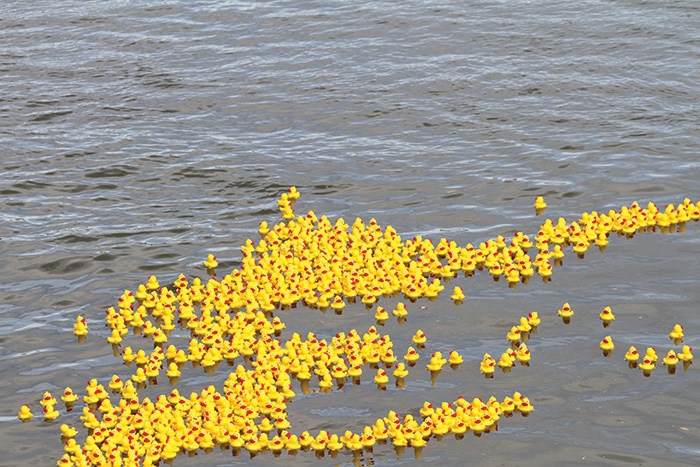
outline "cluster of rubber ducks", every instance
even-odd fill
[[[501,414],[530,413],[533,405],[518,393],[500,402],[493,396],[487,403],[459,399],[430,412],[421,423],[392,413],[358,433],[347,432],[341,436],[322,431],[317,436],[292,434],[285,405],[294,399],[293,379],[303,393],[341,389],[348,381],[360,385],[363,371],[372,370],[374,385],[384,391],[392,374],[399,389],[419,358],[428,337],[418,329],[401,361],[388,334],[382,335],[374,325],[362,334],[353,329],[326,341],[311,332],[304,338],[296,332],[284,342],[279,339],[286,326],[274,312],[302,306],[341,314],[346,305],[359,302],[371,310],[376,304],[375,320],[382,326],[390,313],[376,303],[382,298],[402,296],[408,304],[420,299],[437,300],[448,281],[462,272],[467,278],[484,269],[497,281],[504,275],[509,286],[527,282],[536,271],[546,282],[570,245],[580,258],[593,242],[603,251],[611,232],[629,236],[642,230],[683,231],[686,221],[700,219],[700,207],[686,199],[677,208],[670,205],[661,213],[651,202],[644,210],[637,203],[606,214],[584,213],[577,222],[545,220],[533,241],[520,231],[509,241],[502,237],[463,247],[443,238],[436,244],[419,236],[404,241],[391,226],[382,229],[373,218],[367,223],[358,218],[350,226],[341,218],[333,222],[312,212],[297,217],[292,208],[300,193],[293,187],[277,201],[284,221],[271,227],[261,221],[258,243],[248,239],[242,249],[241,266],[217,280],[214,276],[205,281],[180,275],[169,288],[152,276],[133,293],[126,289],[115,306],[106,310],[107,341],[126,365],[135,365],[135,372],[124,381],[114,374],[106,389],[94,379],[88,383],[81,419],[89,434],[82,446],[75,443],[74,427],[61,426],[67,452],[56,465],[155,465],[161,460],[169,464],[177,455],[211,451],[214,446],[252,453],[306,450],[332,454],[344,448],[355,452],[387,439],[396,447],[413,446],[417,451],[433,436],[489,433]],[[224,362],[231,371],[221,393],[212,386],[184,398],[175,387],[169,395],[140,399],[138,391],[155,384],[163,369],[171,385],[176,386],[186,363],[212,374]],[[541,322],[535,311],[511,328],[506,337],[511,346],[497,361],[486,353],[479,367],[485,378],[492,378],[497,366],[507,373],[517,362],[528,367],[531,354],[525,342]],[[463,362],[462,356],[452,350],[446,358],[436,351],[425,365],[434,383],[446,363],[455,371]],[[152,339],[152,351],[122,346],[129,332]],[[175,329],[188,330],[192,339],[180,349],[167,339]],[[81,315],[74,323],[74,333],[80,342],[85,341],[89,327]],[[59,417],[50,394],[45,394],[45,421]],[[407,305],[401,301],[391,313],[401,323],[406,321]],[[78,397],[67,387],[61,398],[70,412]],[[211,253],[202,264],[212,276],[219,263]],[[462,287],[455,287],[450,298],[458,306],[466,299]],[[558,313],[566,323],[574,313],[567,303]],[[17,416],[24,422],[32,417],[29,406],[23,406]],[[538,213],[547,207],[542,198],[534,203]],[[538,252],[533,260],[527,253],[534,245]],[[112,406],[109,391],[121,398]],[[319,382],[310,387],[314,374]],[[611,313],[603,322],[615,320]]]
[[[642,356],[633,344],[625,354],[624,358],[632,370],[638,368],[643,371],[644,376],[649,377],[655,368],[659,358],[655,347],[648,347]],[[676,373],[676,366],[682,364],[685,373],[692,363],[693,356],[691,347],[687,345],[683,345],[680,350],[669,349],[665,357],[662,358],[661,362],[667,369],[668,374],[672,375]],[[684,333],[683,325],[675,324],[668,337],[678,346],[683,343]],[[614,348],[610,338],[610,351]]]

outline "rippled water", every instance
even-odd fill
[[[310,209],[333,218],[375,217],[382,226],[393,225],[401,235],[454,238],[461,245],[520,230],[533,234],[543,220],[532,215],[533,196],[546,195],[549,217],[576,218],[583,211],[616,209],[635,200],[662,205],[700,198],[699,186],[700,10],[695,1],[649,1],[441,1],[379,2],[111,1],[5,1],[0,8],[0,142],[2,149],[0,236],[2,246],[0,290],[0,466],[53,465],[62,454],[57,425],[35,421],[21,426],[14,415],[21,404],[38,400],[45,389],[81,388],[87,378],[127,374],[104,342],[103,310],[151,274],[168,283],[180,273],[204,276],[201,262],[209,251],[219,256],[222,270],[237,267],[245,238],[255,238],[258,222],[277,220],[276,196],[292,184],[303,193],[296,210]],[[358,428],[389,411],[414,412],[426,401],[454,400],[458,395],[503,397],[516,389],[531,397],[537,411],[529,418],[504,420],[499,434],[428,444],[420,462],[384,447],[361,463],[463,465],[466,453],[473,465],[696,465],[700,459],[700,404],[697,369],[671,377],[658,370],[648,380],[620,361],[627,345],[671,347],[667,334],[676,321],[686,326],[688,344],[700,346],[697,315],[700,239],[696,223],[683,235],[643,234],[630,241],[615,239],[603,256],[592,251],[583,262],[568,256],[550,284],[537,282],[511,290],[483,275],[454,281],[464,286],[469,300],[457,309],[446,297],[410,314],[408,324],[387,323],[386,330],[403,349],[418,326],[430,336],[429,350],[459,349],[468,361],[459,371],[442,375],[435,388],[423,372],[413,371],[404,390],[381,393],[364,386],[325,396],[300,397],[290,407],[294,430]],[[485,382],[476,369],[484,352],[500,353],[512,322],[530,310],[539,310],[545,321],[532,345],[533,365]],[[338,318],[303,309],[285,317],[290,330],[307,331],[311,320],[319,336],[372,325],[372,316],[359,307]],[[610,360],[602,358],[596,344],[605,335],[596,314],[609,304],[619,318],[610,329],[618,347]],[[251,464],[347,464],[353,458],[342,454],[336,459],[316,460],[310,455],[256,458]],[[176,460],[176,465],[228,465],[247,461],[216,454]],[[87,342],[79,346],[69,330],[78,313],[86,316],[92,330]],[[554,313],[567,300],[578,312],[569,327],[554,319]],[[196,372],[182,382],[186,390],[199,391],[210,379]],[[77,415],[63,415],[59,420],[76,424]]]

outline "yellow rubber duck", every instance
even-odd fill
[[[530,324],[533,328],[539,326],[541,320],[538,315],[538,311],[533,311],[528,314],[528,324]]]
[[[675,374],[676,366],[680,361],[678,357],[673,349],[668,351],[667,356],[663,358],[663,364],[667,366],[668,374]]]
[[[676,324],[673,329],[669,334],[670,339],[673,340],[676,345],[678,345],[681,343],[684,336],[684,328],[680,324]]]
[[[148,277],[147,282],[145,286],[147,290],[147,291],[151,292],[159,289],[160,287],[156,277],[152,275]]]
[[[529,366],[529,362],[531,358],[530,351],[525,343],[521,343],[519,347],[515,352],[517,360],[524,366]]]
[[[637,367],[637,363],[640,357],[639,353],[635,347],[631,345],[625,355],[624,359],[628,362],[630,368],[633,369]]]
[[[547,203],[545,201],[543,196],[539,196],[535,198],[534,208],[538,215],[542,214],[546,208],[547,207]]]
[[[412,338],[412,342],[420,349],[424,348],[424,344],[426,343],[427,339],[425,334],[422,330],[418,329]]]
[[[61,436],[63,440],[73,439],[77,435],[78,431],[74,428],[66,424],[62,424],[60,427],[61,432]]]
[[[600,342],[599,346],[602,351],[603,349],[604,356],[608,358],[611,354],[612,350],[614,350],[614,344],[611,336],[607,336]]]
[[[682,361],[687,362],[692,360],[693,356],[692,351],[692,347],[690,347],[686,345],[684,345],[681,352],[677,354],[677,357]]]
[[[61,395],[61,400],[65,403],[67,412],[73,410],[74,403],[78,400],[78,396],[74,394],[70,387],[66,387],[62,396]]]
[[[571,318],[574,314],[573,310],[570,306],[568,302],[563,305],[561,309],[558,310],[558,316],[562,317],[564,324],[569,324]]]
[[[644,357],[649,359],[652,363],[656,363],[658,360],[658,356],[656,353],[656,349],[651,347],[650,347],[646,349],[646,351]]]
[[[448,358],[448,362],[453,370],[457,370],[459,366],[463,363],[463,357],[455,350],[451,350],[449,355]]]
[[[639,364],[639,368],[643,371],[645,377],[649,377],[651,375],[651,371],[655,369],[655,364],[651,359],[646,356],[645,356],[641,364]]]
[[[506,337],[509,342],[515,346],[517,346],[518,342],[519,342],[521,337],[521,333],[517,326],[512,326],[511,330],[508,332]]]
[[[43,407],[50,406],[54,406],[57,402],[55,398],[51,395],[49,391],[46,391],[43,396],[42,401],[41,399],[40,403]]]
[[[49,406],[45,406],[43,410],[44,414],[44,420],[49,422],[54,420],[60,415],[59,411],[55,409],[53,405],[47,405]]]
[[[603,327],[605,328],[609,327],[610,323],[610,322],[615,320],[615,317],[610,307],[608,306],[603,309],[603,311],[599,314],[599,318],[603,321]]]
[[[480,364],[480,372],[487,378],[492,378],[495,371],[496,361],[487,353],[485,353],[483,358]]]
[[[211,254],[208,254],[207,258],[208,259],[203,262],[203,265],[208,269],[214,269],[219,266],[215,255]]]
[[[78,316],[74,325],[74,334],[78,339],[79,342],[84,342],[88,333],[88,326],[86,320],[82,316]]]
[[[524,333],[529,333],[532,329],[533,326],[530,323],[527,317],[521,317],[518,324],[517,329],[521,332],[521,337],[525,337],[523,336],[522,335]]]
[[[464,295],[463,290],[461,287],[455,286],[453,292],[453,293],[450,298],[452,300],[455,302],[455,305],[460,305],[463,301],[465,298],[465,293]]]
[[[498,366],[501,368],[504,373],[508,373],[514,365],[514,361],[516,360],[516,356],[515,352],[511,349],[507,350],[509,351],[502,353],[498,362]]]
[[[33,415],[30,410],[30,406],[25,404],[25,405],[21,406],[19,411],[18,412],[18,418],[24,423],[28,422],[33,416]]]

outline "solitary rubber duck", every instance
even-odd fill
[[[569,324],[571,320],[571,318],[574,314],[573,310],[568,303],[565,303],[562,307],[562,308],[558,310],[558,316],[562,317],[562,320],[564,324]]]
[[[547,204],[545,201],[543,196],[537,196],[535,200],[534,207],[536,211],[536,215],[542,215],[547,206]]]
[[[28,422],[33,416],[33,415],[30,410],[30,406],[28,405],[23,405],[18,412],[18,418],[24,423]]]
[[[217,257],[212,254],[208,254],[207,258],[208,259],[203,262],[203,264],[207,269],[215,269],[218,265],[216,258]]]
[[[606,328],[610,326],[610,322],[615,320],[615,317],[610,307],[608,306],[603,309],[603,311],[599,314],[599,318],[603,321],[603,327]]]
[[[613,349],[614,351],[614,344],[612,340],[611,336],[607,336],[600,342],[599,346],[602,351],[603,349],[603,353],[605,357],[610,357],[612,352]]]
[[[670,339],[673,340],[675,345],[680,345],[684,336],[684,328],[680,324],[676,324],[673,329],[669,334]]]
[[[639,364],[639,368],[643,371],[644,376],[647,377],[651,376],[651,370],[652,372],[655,368],[655,364],[651,359],[646,356],[645,356],[641,364]]]
[[[448,362],[453,370],[457,370],[459,367],[463,362],[463,358],[456,350],[452,350],[449,355],[448,358]]]

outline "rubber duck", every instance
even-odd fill
[[[25,404],[21,406],[19,411],[18,412],[18,418],[24,423],[28,422],[33,416],[33,415],[30,410],[30,406]]]
[[[464,299],[465,299],[465,293],[464,295],[463,290],[461,287],[455,286],[453,292],[453,293],[450,298],[450,299],[454,301],[455,305],[460,305],[462,304]]]
[[[463,362],[463,357],[455,350],[451,350],[448,357],[448,362],[453,370],[457,370],[459,367]]]
[[[408,312],[406,308],[404,303],[398,301],[396,309],[392,310],[392,314],[397,317],[399,323],[401,324],[405,322]]]
[[[658,360],[658,356],[656,353],[656,349],[651,347],[650,347],[646,349],[646,351],[644,357],[649,359],[652,363],[656,363]]]
[[[407,363],[409,367],[414,367],[417,361],[419,360],[420,356],[416,350],[411,346],[409,346],[405,355],[404,354],[404,359]]]
[[[629,368],[634,369],[637,367],[637,363],[640,357],[640,356],[637,350],[634,346],[630,346],[624,357],[625,359],[628,363]]]
[[[670,339],[673,340],[675,345],[680,345],[684,336],[684,328],[680,324],[676,324],[673,329],[669,334]]]
[[[543,196],[537,196],[534,203],[534,208],[536,211],[536,215],[542,215],[547,206],[547,204],[544,199]]]
[[[151,292],[154,291],[158,290],[160,287],[156,277],[152,275],[148,277],[147,282],[145,285],[147,291]]]
[[[383,307],[379,306],[378,305],[375,315],[375,319],[377,322],[377,324],[384,325],[382,324],[388,320],[389,316],[388,312]]]
[[[396,380],[396,388],[404,388],[405,384],[404,379],[409,373],[405,367],[404,363],[398,363],[395,367],[393,374]]]
[[[519,323],[516,328],[520,331],[521,339],[526,340],[527,340],[528,336],[527,336],[532,329],[533,326],[529,323],[528,317],[520,317]]]
[[[61,435],[62,440],[65,441],[75,438],[77,435],[78,431],[74,428],[66,424],[62,424],[60,427]]]
[[[525,343],[521,343],[519,347],[515,352],[516,359],[524,366],[529,366],[529,362],[531,358],[530,351]]]
[[[602,320],[603,324],[604,329],[605,328],[609,327],[610,323],[610,322],[615,320],[615,317],[610,307],[608,306],[603,309],[603,311],[599,314],[599,318]]]
[[[377,374],[374,378],[374,382],[377,384],[378,389],[383,391],[386,390],[386,382],[387,384],[389,378],[388,377],[386,371],[383,369],[379,369],[377,370]]]
[[[88,333],[88,326],[86,320],[80,315],[76,318],[76,322],[74,324],[74,334],[78,339],[80,343],[84,342]]]
[[[203,265],[208,269],[215,269],[218,265],[218,263],[215,255],[211,254],[208,254],[207,258],[208,259],[203,262]]]
[[[512,326],[510,331],[508,332],[506,337],[508,341],[514,347],[512,348],[516,348],[518,347],[521,336],[521,332],[518,328],[517,326]]]
[[[597,237],[594,241],[595,245],[598,246],[599,249],[601,253],[604,253],[609,242],[606,234],[602,232],[597,235]]]
[[[614,351],[614,344],[612,340],[611,336],[607,336],[600,342],[599,346],[602,351],[603,349],[603,353],[605,357],[610,357],[612,352],[613,349]]]
[[[412,338],[412,342],[415,344],[418,349],[423,349],[425,348],[425,344],[427,340],[425,333],[422,330],[418,329]]]
[[[534,334],[538,333],[537,332],[537,325],[538,327],[541,321],[536,310],[528,314],[528,323],[532,327],[531,332]]]
[[[676,366],[680,360],[673,349],[668,351],[667,356],[663,358],[663,364],[667,366],[668,374],[672,375],[675,374]]]
[[[562,308],[558,310],[558,316],[562,317],[562,320],[564,324],[569,324],[572,316],[574,315],[574,311],[573,310],[568,303],[565,303],[562,307]]]
[[[494,359],[487,353],[485,353],[483,358],[480,364],[480,372],[488,379],[493,377],[495,370],[496,363]]]
[[[677,357],[682,361],[691,361],[693,357],[692,350],[692,348],[686,345],[684,345],[681,352],[677,354]]]
[[[59,411],[55,409],[53,405],[47,405],[49,406],[45,406],[43,410],[44,414],[44,420],[48,422],[50,422],[54,420],[60,415]]]
[[[51,395],[49,391],[46,391],[43,396],[40,402],[40,404],[44,407],[50,406],[54,406],[57,402],[55,398]]]
[[[514,365],[514,362],[516,358],[515,352],[511,349],[507,350],[509,351],[502,353],[498,362],[498,365],[504,373],[508,373]]]
[[[123,383],[120,378],[116,375],[113,375],[108,385],[108,386],[112,391],[115,394],[120,394],[123,387]]]
[[[520,403],[517,405],[517,409],[521,414],[523,417],[527,417],[533,410],[534,412],[534,408],[530,402],[529,398],[525,397],[524,397],[520,399]]]
[[[64,403],[68,412],[72,411],[74,404],[78,399],[78,396],[74,394],[70,387],[66,387],[62,396],[61,395],[61,399]]]
[[[641,364],[639,364],[639,368],[642,370],[645,377],[649,377],[651,374],[651,370],[652,372],[655,368],[655,364],[650,358],[645,355]]]
[[[290,202],[294,202],[295,201],[299,198],[301,194],[297,190],[296,186],[292,186],[288,189],[287,198]]]

